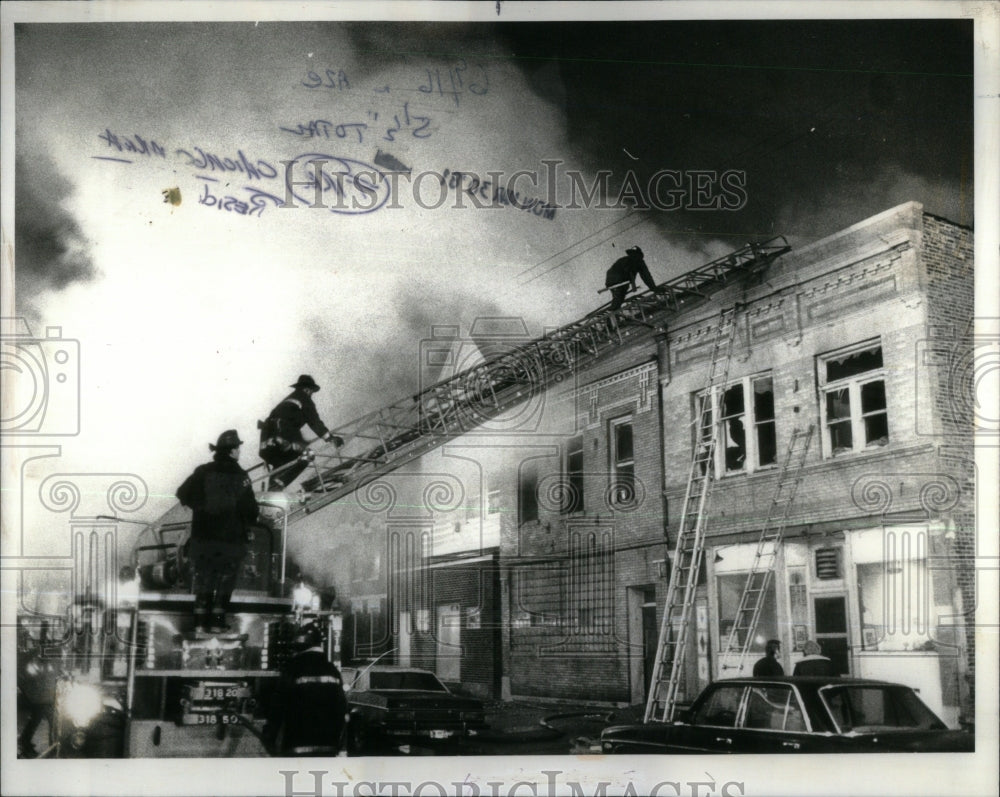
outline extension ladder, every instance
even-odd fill
[[[719,426],[712,409],[714,395],[726,385],[736,331],[736,316],[739,308],[735,307],[721,312],[713,344],[707,390],[699,398],[696,438],[674,552],[671,561],[671,570],[645,713],[645,721],[671,719],[683,672],[683,662],[690,629],[691,615],[704,549],[707,503],[714,477],[716,452],[719,436]]]
[[[794,429],[787,448],[785,457],[777,478],[768,513],[759,537],[752,565],[739,601],[732,630],[724,642],[725,648],[720,659],[720,672],[733,676],[741,675],[751,648],[767,590],[774,570],[783,534],[798,487],[802,479],[801,474],[814,432],[814,426],[810,425],[806,430]]]

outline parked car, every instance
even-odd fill
[[[974,734],[948,729],[910,687],[882,681],[831,677],[779,677],[775,678],[742,678],[718,681],[709,685],[686,711],[672,723],[655,722],[610,726],[601,732],[601,750],[606,753],[749,753],[974,752]]]
[[[415,745],[425,746],[456,742],[474,735],[486,727],[484,705],[479,699],[452,694],[433,672],[421,669],[386,665],[375,665],[362,668],[342,668],[349,709],[347,748],[349,755],[370,754]]]

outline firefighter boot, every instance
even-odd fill
[[[203,633],[209,631],[210,617],[211,594],[197,593],[195,596],[194,608],[193,615],[194,613],[195,631]]]

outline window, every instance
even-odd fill
[[[726,474],[749,472],[776,464],[777,456],[773,379],[770,374],[747,377],[713,394],[709,415],[718,419],[715,473]],[[707,445],[708,424],[702,431],[702,446]],[[695,404],[700,408],[701,402]]]
[[[866,649],[888,652],[900,652],[925,649],[932,643],[932,632],[937,621],[926,560],[901,558],[879,563],[860,564],[856,566],[863,644]]]
[[[614,600],[613,565],[607,553],[611,545],[610,536],[591,533],[574,534],[571,540],[569,577],[570,619],[574,621],[573,632],[583,634],[612,634],[614,621],[613,604]]]
[[[536,461],[527,461],[521,463],[518,476],[518,494],[519,498],[518,507],[520,524],[538,520],[538,498],[537,494],[538,482],[538,469]]]
[[[793,688],[786,686],[751,687],[744,720],[744,727],[751,729],[790,731],[806,731],[804,715]]]
[[[907,686],[859,686],[838,686],[820,689],[820,694],[841,732],[867,732],[897,728],[920,729],[934,729],[944,727],[940,720],[930,711]]]
[[[881,345],[868,344],[821,357],[818,369],[822,407],[825,449],[828,455],[835,456],[887,445],[889,439],[884,369]]]
[[[583,435],[578,435],[571,438],[566,445],[564,457],[564,488],[562,510],[565,514],[583,511],[584,507],[583,448]]]
[[[635,475],[633,433],[633,427],[630,419],[612,421],[611,428],[612,479],[611,504],[625,505],[633,503],[635,499]]]
[[[691,719],[691,724],[728,727],[735,727],[740,704],[744,689],[743,685],[736,685],[732,686],[719,686],[711,693],[707,697],[694,712]]]
[[[735,627],[740,600],[747,583],[748,573],[717,575],[719,607],[719,640],[722,650],[726,648],[729,636]],[[763,652],[768,639],[779,638],[776,610],[774,578],[770,578],[764,593],[756,628],[749,650],[753,652]],[[741,636],[746,632],[742,630],[747,627],[749,618],[744,616],[741,626]],[[736,643],[740,648],[744,645],[745,639],[739,638]]]
[[[533,566],[523,567],[512,571],[511,595],[510,593],[512,622],[514,628],[525,628],[547,626],[559,626],[562,622],[564,599],[564,580],[565,576],[561,563],[548,563]]]

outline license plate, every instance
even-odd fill
[[[430,738],[435,739],[444,739],[448,738],[452,736],[454,732],[446,730],[431,730],[429,733]]]
[[[211,726],[222,725],[240,725],[240,715],[227,713],[187,713],[182,715],[181,725],[207,725]]]
[[[251,696],[251,689],[244,683],[233,684],[217,683],[202,683],[187,687],[189,701],[216,701],[230,699],[243,699]]]

